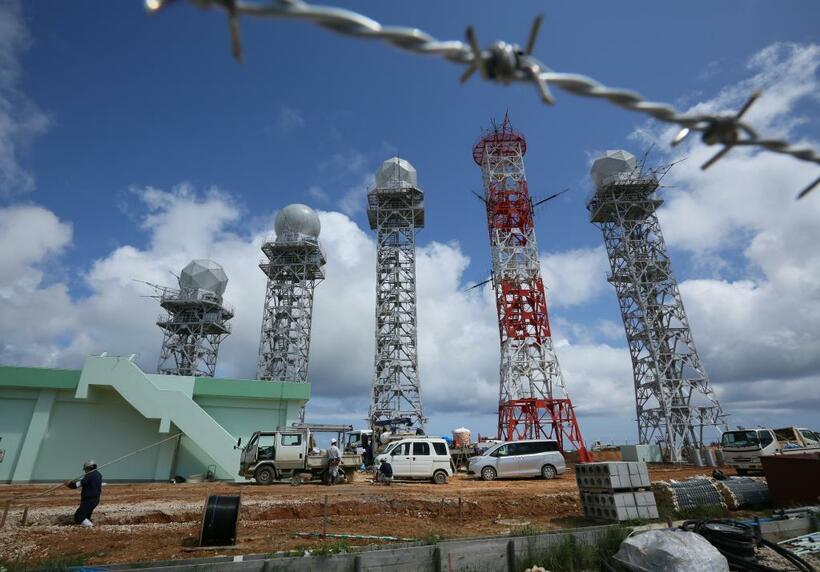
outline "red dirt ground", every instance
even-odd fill
[[[294,538],[295,532],[322,532],[323,498],[328,497],[328,532],[397,536],[417,539],[466,537],[509,533],[512,527],[499,521],[512,518],[540,530],[594,524],[582,518],[573,469],[555,480],[499,480],[487,483],[460,474],[443,486],[419,482],[398,482],[389,487],[372,485],[359,474],[357,482],[332,487],[310,484],[294,487],[287,485],[256,486],[249,484],[210,483],[190,484],[111,484],[104,487],[102,502],[94,514],[95,528],[85,529],[68,524],[78,502],[78,492],[62,488],[48,495],[32,498],[48,489],[48,485],[0,485],[0,508],[10,499],[13,503],[4,528],[0,529],[0,561],[35,561],[82,554],[87,564],[114,563],[189,558],[227,554],[269,553],[313,546],[321,541]],[[236,551],[189,552],[182,549],[195,544],[204,503],[208,494],[241,494],[242,503]],[[701,468],[650,468],[651,480],[679,479],[710,472]],[[27,527],[20,526],[23,507],[28,505]]]

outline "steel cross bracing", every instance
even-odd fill
[[[157,371],[162,374],[186,376],[214,376],[219,346],[221,342],[231,331],[228,322],[233,316],[233,310],[222,303],[222,298],[210,292],[197,289],[177,289],[154,286],[158,292],[161,307],[167,312],[157,317],[157,324],[163,331],[163,338]]]
[[[297,382],[303,383],[308,381],[308,371],[313,301],[315,286],[324,279],[323,267],[326,259],[317,239],[307,236],[296,235],[267,241],[261,246],[266,258],[260,262],[259,266],[268,278],[263,314],[257,372],[257,379],[264,380]]]
[[[609,178],[597,191],[588,204],[591,221],[601,228],[611,266],[610,282],[615,287],[623,320],[633,367],[639,443],[661,443],[668,451],[672,461],[681,461],[687,447],[701,448],[704,444],[704,427],[725,428],[724,415],[697,353],[656,213],[663,201],[657,198],[658,177],[652,171],[643,173],[637,169],[633,172]]]
[[[407,429],[422,429],[426,420],[423,414],[418,369],[417,348],[416,275],[415,232],[424,226],[423,192],[417,188],[399,184],[396,188],[375,188],[368,193],[368,217],[370,225],[377,233],[375,353],[374,374],[369,415],[371,427],[377,426]]]
[[[339,34],[383,41],[403,50],[422,55],[438,56],[454,63],[467,66],[461,82],[465,81],[477,70],[484,79],[502,83],[523,82],[535,85],[543,102],[551,104],[555,101],[549,86],[555,86],[575,95],[602,99],[620,107],[647,115],[657,120],[678,125],[682,128],[672,145],[678,144],[691,132],[701,132],[702,142],[708,145],[722,145],[722,149],[701,167],[706,170],[735,146],[754,146],[820,165],[820,154],[808,146],[793,146],[787,140],[762,137],[741,118],[761,92],[755,92],[736,114],[682,113],[670,104],[649,101],[633,90],[608,87],[589,77],[580,74],[555,72],[532,55],[543,18],[539,16],[534,21],[524,49],[515,43],[497,41],[482,50],[472,26],[466,30],[467,43],[459,40],[442,41],[417,28],[398,26],[386,26],[362,14],[339,7],[316,5],[300,0],[276,0],[254,1],[230,0],[191,0],[201,8],[218,7],[228,13],[234,56],[240,60],[242,54],[238,19],[243,16],[285,18],[309,21]],[[175,0],[145,0],[146,5],[152,13]],[[818,177],[797,195],[803,197],[820,183]]]
[[[485,194],[492,261],[492,276],[495,290],[501,348],[499,399],[499,439],[556,438],[563,449],[565,439],[575,446],[586,461],[586,452],[571,402],[568,397],[552,342],[544,287],[540,272],[540,264],[533,220],[533,207],[529,196],[523,161],[526,145],[525,139],[511,128],[506,116],[502,126],[488,132],[473,148],[473,158],[481,168]]]

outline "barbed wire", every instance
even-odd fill
[[[201,8],[217,7],[227,11],[234,58],[241,61],[242,51],[238,16],[286,18],[305,20],[340,34],[383,41],[395,47],[420,55],[434,55],[467,67],[460,80],[463,84],[477,70],[484,79],[508,85],[514,82],[531,83],[535,85],[543,102],[549,104],[556,103],[550,87],[557,87],[574,95],[602,99],[617,106],[647,115],[659,121],[678,125],[682,128],[671,144],[675,147],[692,132],[700,132],[702,141],[708,145],[722,145],[721,149],[700,168],[706,170],[736,146],[752,146],[820,165],[820,155],[810,147],[792,145],[786,140],[760,137],[753,128],[740,119],[761,93],[756,91],[735,115],[684,114],[670,104],[648,101],[635,91],[609,87],[585,75],[553,71],[531,54],[542,22],[541,15],[534,20],[525,49],[516,44],[497,40],[487,48],[481,48],[472,26],[466,29],[467,42],[456,40],[442,41],[417,28],[398,26],[386,26],[362,14],[343,8],[310,4],[302,0],[269,0],[262,2],[234,0],[189,0]],[[156,11],[177,0],[145,0],[148,10]],[[797,196],[801,199],[820,183],[819,177]]]

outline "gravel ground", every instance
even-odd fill
[[[323,530],[323,500],[328,497],[328,532],[401,536],[421,539],[466,537],[508,533],[525,523],[533,529],[546,530],[594,523],[582,519],[574,475],[571,471],[554,480],[499,480],[487,483],[459,474],[443,486],[422,482],[398,482],[388,487],[373,485],[361,476],[351,484],[328,487],[312,484],[295,487],[287,485],[260,486],[228,483],[144,484],[110,484],[104,487],[102,501],[94,515],[95,527],[90,530],[69,524],[79,498],[77,492],[61,488],[47,495],[36,496],[49,489],[48,485],[0,485],[0,508],[10,499],[14,501],[5,526],[0,532],[0,561],[34,561],[82,554],[88,564],[130,562],[199,557],[204,554],[182,550],[195,544],[205,499],[211,494],[239,494],[242,498],[237,550],[224,553],[268,553],[285,550],[307,548],[320,541],[295,538],[293,533]],[[709,471],[692,468],[651,470],[653,480],[680,478]],[[19,526],[24,505],[29,507],[27,527]]]

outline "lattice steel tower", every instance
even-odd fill
[[[492,258],[492,276],[495,292],[501,347],[498,430],[499,438],[508,440],[540,438],[555,438],[563,451],[567,441],[578,450],[582,461],[588,459],[572,403],[567,394],[552,342],[545,294],[534,228],[533,210],[524,170],[523,157],[527,150],[526,139],[511,127],[509,120],[506,116],[503,124],[485,133],[473,147],[473,159],[481,168],[484,187]]]
[[[224,304],[222,299],[228,280],[222,266],[210,260],[194,260],[182,269],[178,281],[179,289],[151,285],[157,290],[161,307],[166,311],[157,318],[157,325],[164,331],[157,372],[163,374],[186,376],[214,376],[220,342],[230,333],[230,326],[227,322],[234,316],[233,309]]]
[[[303,204],[292,204],[279,211],[275,221],[276,240],[263,243],[262,250],[266,258],[261,259],[259,266],[268,278],[263,314],[257,372],[257,379],[277,381],[307,382],[314,291],[315,287],[324,277],[323,267],[327,261],[318,240],[321,228],[318,216],[314,210]],[[302,408],[301,415],[303,420],[304,412]]]
[[[625,151],[609,151],[594,162],[591,174],[597,189],[587,206],[591,222],[601,228],[610,261],[611,271],[609,278],[617,293],[633,367],[639,443],[659,443],[665,447],[672,461],[682,461],[684,447],[702,448],[704,426],[725,427],[722,409],[715,396],[697,353],[656,213],[663,201],[657,198],[658,179],[669,167],[652,170],[638,169],[635,156]]]
[[[393,429],[422,429],[426,420],[422,412],[417,356],[416,270],[415,257],[415,232],[424,226],[424,195],[418,186],[416,169],[407,161],[394,156],[382,164],[375,176],[375,187],[368,194],[368,219],[371,228],[377,231],[375,367],[369,415],[371,427],[389,427]]]

